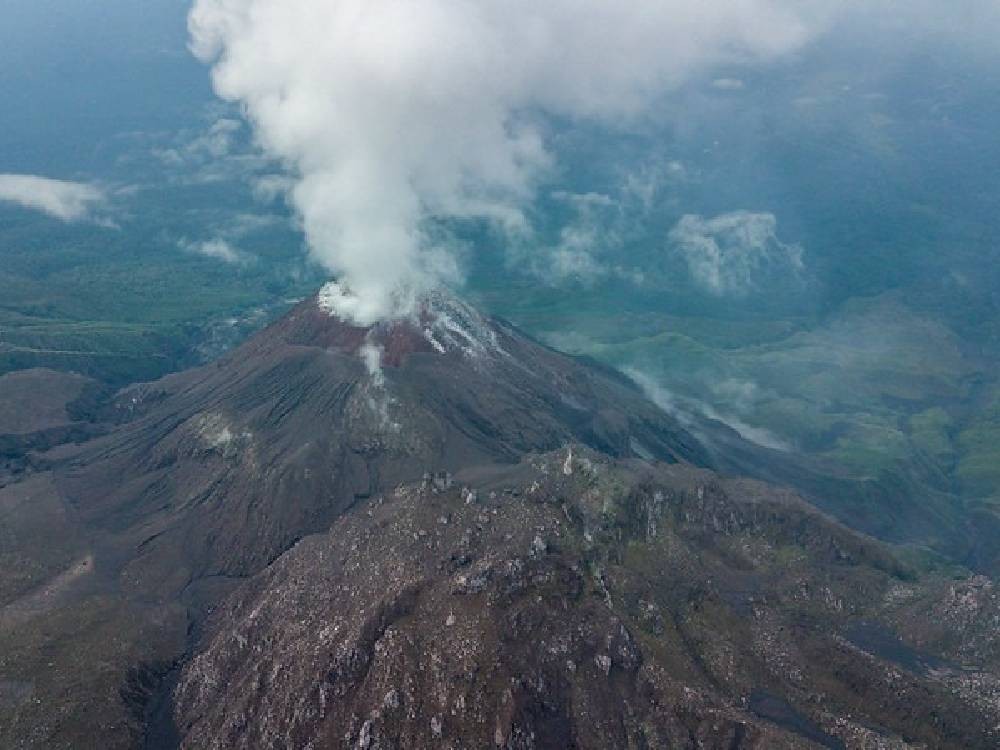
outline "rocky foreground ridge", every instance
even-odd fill
[[[991,588],[957,590],[922,584],[878,544],[847,531],[788,493],[749,480],[726,480],[690,466],[618,461],[579,448],[527,458],[520,466],[399,487],[344,516],[327,534],[309,538],[241,589],[214,613],[202,650],[185,666],[175,697],[183,748],[773,748],[987,748],[1000,740],[1000,682],[997,678],[997,600]]]

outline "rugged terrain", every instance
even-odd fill
[[[105,529],[136,555],[127,565],[140,590],[175,591],[207,576],[246,576],[265,566],[305,534],[322,529],[354,504],[404,480],[418,478],[429,469],[452,471],[485,463],[517,461],[527,451],[553,449],[574,440],[614,455],[708,462],[708,454],[688,432],[650,403],[629,382],[546,349],[506,327],[490,323],[456,300],[440,297],[427,304],[426,319],[366,330],[338,323],[313,300],[298,307],[281,321],[213,365],[121,393],[115,409],[128,422],[107,436],[88,444],[54,473],[61,492],[87,522]]]
[[[326,529],[339,516],[402,481],[418,480],[425,472],[516,461],[526,452],[553,449],[574,440],[618,456],[641,455],[666,461],[709,460],[697,441],[621,376],[560,355],[446,296],[428,298],[421,318],[364,330],[338,322],[314,297],[239,348],[211,365],[122,391],[106,404],[91,398],[82,411],[81,432],[45,452],[21,451],[18,468],[0,494],[7,524],[0,553],[12,563],[3,575],[0,620],[6,646],[0,654],[0,737],[7,745],[48,747],[129,747],[142,737],[150,694],[188,648],[205,609],[244,578],[263,569],[302,537]],[[35,382],[58,376],[35,372]]]
[[[12,447],[0,496],[2,559],[9,562],[0,577],[0,745],[44,748],[217,747],[754,747],[993,747],[996,742],[997,599],[988,578],[932,578],[898,561],[892,549],[840,526],[786,490],[712,473],[749,470],[763,454],[720,425],[682,423],[647,401],[631,381],[591,363],[569,358],[443,294],[429,295],[413,318],[365,329],[332,317],[321,293],[214,363],[103,398],[94,384],[40,372],[10,377],[61,382],[28,415],[15,394],[0,413],[24,435],[64,429],[59,438]]]
[[[519,466],[400,487],[339,520],[328,534],[307,539],[214,612],[204,650],[185,667],[177,692],[177,717],[185,748],[410,747],[480,748],[745,747],[768,748],[995,747],[1000,716],[995,595],[985,582],[958,589],[920,583],[879,544],[856,535],[817,513],[790,493],[746,480],[726,480],[690,466],[621,462],[570,447],[567,451],[528,458]]]

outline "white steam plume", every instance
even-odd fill
[[[195,54],[214,65],[213,81],[219,96],[243,105],[263,149],[287,163],[296,180],[291,196],[313,254],[342,281],[339,312],[361,324],[405,312],[413,294],[457,276],[455,262],[426,232],[428,219],[441,218],[486,218],[514,231],[527,228],[523,213],[540,176],[553,163],[540,126],[546,117],[567,121],[585,119],[609,125],[646,113],[659,94],[714,65],[766,59],[798,48],[809,36],[815,23],[810,0],[329,0],[196,0],[189,19]]]

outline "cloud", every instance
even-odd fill
[[[546,263],[536,267],[536,273],[545,280],[554,282],[572,279],[586,283],[591,283],[609,274],[609,268],[600,262],[595,256],[600,236],[587,228],[568,227],[562,231],[560,244],[551,250],[545,259]]]
[[[685,215],[669,233],[669,243],[673,251],[685,260],[690,274],[695,283],[712,294],[719,296],[729,295],[744,296],[765,286],[767,282],[797,278],[804,268],[803,251],[799,245],[783,243],[777,236],[777,219],[773,214],[738,211],[707,219],[698,215]]]
[[[167,148],[157,147],[153,149],[153,154],[165,164],[176,167],[201,163],[208,159],[219,160],[229,156],[234,146],[234,142],[243,125],[240,121],[230,118],[218,118],[207,130],[192,137],[184,143]],[[181,138],[189,137],[187,133],[182,133]]]
[[[675,159],[657,159],[652,161],[646,161],[623,172],[623,177],[620,192],[620,203],[628,210],[638,215],[647,214],[661,200],[666,189],[681,185],[687,181],[689,177],[687,166]]]
[[[238,111],[230,105],[216,102],[204,108],[202,115],[205,121],[203,125],[172,132],[146,133],[134,134],[134,139],[140,142],[141,151],[127,156],[127,160],[139,160],[151,156],[172,184],[185,186],[214,184],[228,182],[250,183],[251,187],[266,173],[281,168],[273,159],[262,152],[251,139],[246,124],[238,118]]]
[[[258,214],[242,212],[229,213],[224,211],[221,215],[214,219],[199,219],[204,225],[205,233],[211,239],[196,241],[184,237],[177,242],[178,247],[185,252],[219,260],[235,266],[248,266],[259,261],[257,256],[238,247],[242,242],[263,232],[285,225],[288,217],[271,214]]]
[[[238,239],[280,226],[285,222],[285,218],[272,214],[255,214],[242,212],[233,215],[226,226],[221,231],[222,235],[229,239]]]
[[[521,250],[521,262],[526,261],[534,274],[546,282],[553,284],[568,281],[590,284],[613,273],[613,269],[599,257],[609,250],[620,247],[622,238],[614,225],[621,205],[612,197],[603,193],[575,193],[563,190],[552,192],[551,198],[567,206],[575,216],[561,228],[557,242],[553,246],[536,249],[532,244]]]
[[[52,179],[34,175],[0,174],[0,201],[13,203],[25,208],[42,212],[66,222],[93,219],[93,212],[107,201],[103,190],[93,185]]]
[[[548,246],[534,244],[534,238],[529,238],[530,244],[512,249],[512,259],[517,266],[526,269],[547,284],[556,285],[566,282],[589,285],[605,279],[613,278],[640,285],[645,281],[644,273],[611,260],[619,256],[624,243],[623,225],[631,218],[631,195],[625,195],[620,199],[598,192],[578,193],[560,190],[551,192],[550,197],[569,208],[574,215],[560,229],[557,242]]]
[[[236,248],[227,240],[220,238],[216,238],[207,241],[193,242],[186,240],[180,241],[179,246],[186,252],[192,253],[219,260],[232,265],[247,265],[253,261],[253,257]]]
[[[252,184],[254,198],[260,203],[267,204],[273,203],[280,198],[284,198],[295,186],[295,181],[285,175],[275,174],[265,174],[255,179]]]
[[[456,264],[428,226],[438,219],[474,219],[500,224],[508,231],[525,231],[525,211],[556,161],[546,136],[553,122],[589,121],[613,129],[648,114],[666,92],[715,67],[765,60],[798,49],[817,29],[816,4],[782,0],[617,0],[411,0],[196,0],[189,19],[193,51],[212,65],[215,90],[224,99],[242,105],[265,152],[287,165],[297,182],[289,194],[314,256],[343,282],[346,312],[362,323],[404,312],[414,293],[456,273]]]
[[[639,386],[650,400],[705,442],[711,442],[711,437],[700,429],[699,416],[724,424],[735,432],[744,440],[770,449],[786,452],[794,449],[789,443],[765,428],[755,426],[734,415],[720,412],[709,403],[690,397],[680,396],[667,389],[656,379],[636,368],[626,368],[622,371]]]

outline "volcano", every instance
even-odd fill
[[[556,352],[444,292],[428,293],[408,318],[363,328],[335,318],[320,293],[212,364],[123,390],[107,400],[73,404],[75,443],[26,447],[0,492],[7,572],[0,581],[0,741],[4,746],[57,748],[762,747],[995,747],[998,719],[997,598],[988,580],[946,581],[916,573],[883,544],[846,529],[785,489],[717,474],[754,459],[746,449],[730,462],[615,371]]]
[[[60,490],[86,522],[109,531],[136,554],[128,564],[140,589],[177,590],[205,576],[246,576],[266,565],[304,535],[324,528],[356,503],[428,473],[452,473],[471,466],[516,462],[528,452],[552,450],[574,441],[616,457],[639,456],[671,462],[707,463],[709,454],[676,422],[647,401],[628,380],[549,350],[509,326],[484,317],[455,298],[439,293],[427,297],[415,318],[363,329],[343,323],[323,308],[321,296],[304,302],[276,324],[214,364],[120,394],[115,407],[127,423],[105,438],[94,442],[57,472]]]

